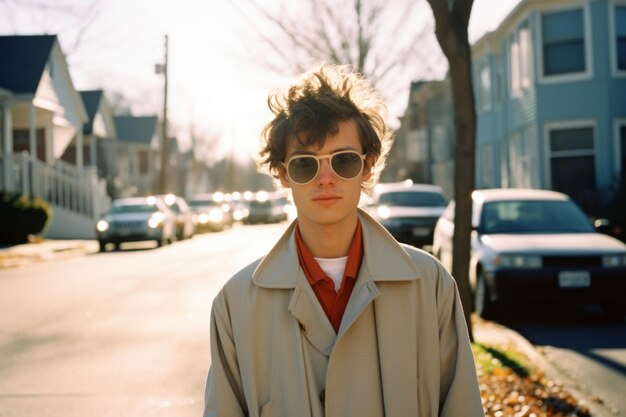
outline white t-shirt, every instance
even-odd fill
[[[314,258],[318,263],[322,269],[333,281],[335,285],[335,290],[337,293],[340,288],[348,257],[348,256],[338,258]]]

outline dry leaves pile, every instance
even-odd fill
[[[547,379],[540,372],[531,372],[526,367],[511,366],[514,361],[507,361],[506,355],[493,348],[487,348],[476,355],[489,355],[494,354],[488,362],[484,360],[477,360],[478,376],[483,406],[486,417],[591,417],[590,411],[587,406],[582,405],[570,394],[565,391],[561,385]],[[504,364],[500,361],[504,358]]]

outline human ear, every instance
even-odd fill
[[[370,179],[373,174],[373,170],[376,160],[376,156],[374,155],[368,155],[365,160],[364,162],[363,177],[363,181],[366,181]]]
[[[283,166],[279,166],[277,169],[277,174],[282,186],[286,188],[290,188],[290,183],[287,177],[285,168]]]

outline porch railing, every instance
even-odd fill
[[[55,161],[54,165],[47,164],[35,158],[27,152],[0,155],[0,186],[4,191],[22,193],[37,196],[54,205],[95,220],[110,208],[110,199],[106,192],[106,184],[104,180],[98,178],[96,167],[87,167],[80,169],[63,161]]]

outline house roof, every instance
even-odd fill
[[[90,91],[80,91],[81,98],[87,112],[88,120],[83,129],[85,134],[89,134],[92,133],[94,119],[99,107],[100,102],[103,94],[103,90],[94,90]]]
[[[38,87],[46,64],[50,55],[53,46],[57,39],[56,35],[35,35],[25,36],[21,35],[19,36],[0,36],[0,56],[3,62],[0,66],[0,87],[10,91],[15,94],[35,94]]]
[[[158,118],[155,116],[142,116],[138,117],[134,116],[116,116],[114,119],[115,126],[117,133],[118,140],[122,142],[149,145],[153,137],[157,130],[158,124]]]

